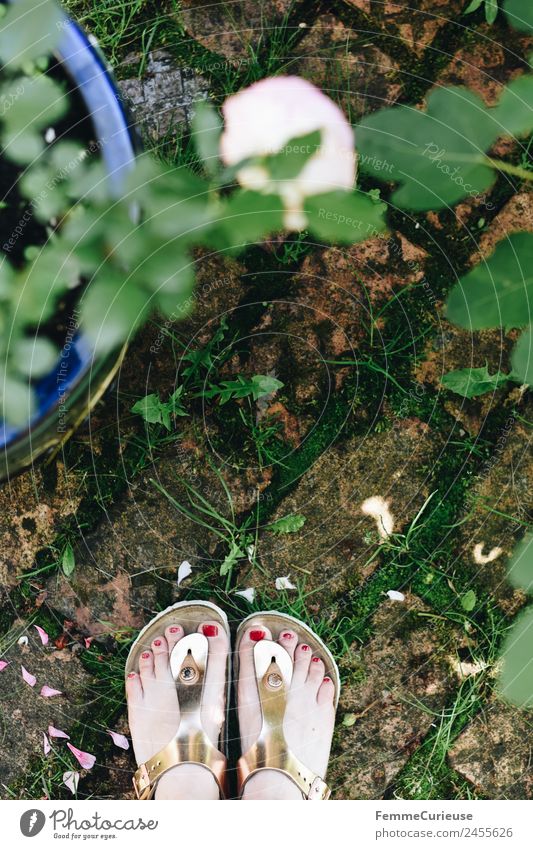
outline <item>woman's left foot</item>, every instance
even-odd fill
[[[129,673],[126,683],[129,723],[137,765],[144,763],[160,751],[175,735],[180,723],[180,708],[174,680],[171,673],[169,658],[174,647],[184,635],[183,627],[176,623],[168,626],[164,633],[154,638],[150,649],[143,652],[139,659],[139,673]],[[207,621],[201,624],[197,630],[208,638],[208,658],[201,709],[202,726],[215,747],[218,748],[221,729],[225,714],[226,676],[229,641],[224,629],[216,622]],[[219,788],[212,774],[205,767],[186,763],[175,767],[163,775],[157,784],[155,799],[219,799]]]
[[[324,662],[312,652],[309,646],[304,641],[299,643],[297,634],[289,628],[281,632],[277,641],[287,651],[294,663],[292,679],[288,694],[283,730],[288,747],[300,761],[317,775],[322,777],[326,774],[335,720],[335,686],[332,680],[326,676]],[[238,710],[242,753],[246,753],[257,740],[261,730],[262,719],[254,665],[253,650],[257,642],[264,639],[273,640],[272,634],[265,626],[251,623],[243,634],[239,647]],[[243,799],[302,799],[302,793],[290,778],[274,770],[263,769],[249,779],[244,790]]]

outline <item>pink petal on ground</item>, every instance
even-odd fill
[[[94,637],[90,636],[92,637],[84,638],[85,649],[89,649],[94,639]]]
[[[48,725],[48,735],[53,738],[59,738],[70,739],[69,735],[62,730],[58,729],[51,725]]]
[[[68,771],[63,774],[63,782],[71,792],[74,795],[76,792],[79,781],[80,776],[78,772],[72,771]]]
[[[47,698],[58,695],[62,695],[62,692],[58,690],[52,688],[47,685],[45,685],[41,688],[40,695],[43,697]]]
[[[67,743],[67,747],[69,748],[76,758],[82,767],[86,769],[91,769],[96,761],[96,757],[91,754],[78,749],[71,744],[72,743]]]
[[[36,678],[30,673],[26,670],[24,666],[21,666],[22,675],[23,679],[29,686],[34,687],[36,682]]]
[[[46,631],[41,627],[37,625],[34,625],[38,633],[42,643],[42,645],[47,645],[49,640],[49,637]]]
[[[129,742],[127,738],[123,735],[119,733],[112,731],[108,731],[115,745],[125,750],[129,750]]]
[[[49,754],[51,750],[50,742],[49,741],[47,736],[43,731],[43,751],[45,756]]]
[[[2,660],[0,660],[0,672],[4,670],[9,664],[10,663]]]

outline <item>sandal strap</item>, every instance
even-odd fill
[[[211,741],[202,730],[198,729],[196,733],[189,732],[187,736],[178,734],[168,744],[149,760],[139,766],[133,777],[133,784],[137,800],[147,800],[153,798],[158,781],[168,771],[179,765],[186,763],[192,763],[205,768],[210,771],[218,785],[222,797],[225,796],[226,757],[214,747]]]
[[[275,759],[270,757],[267,764],[262,764],[251,769],[251,765],[261,763],[259,747],[255,744],[246,754],[240,758],[237,765],[240,796],[242,796],[245,787],[252,776],[267,769],[279,772],[288,777],[300,790],[305,800],[317,801],[328,800],[331,794],[331,790],[324,780],[309,769],[288,749],[280,753],[281,757]]]

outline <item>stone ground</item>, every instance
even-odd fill
[[[512,384],[471,402],[442,389],[440,375],[457,367],[507,365],[512,336],[494,331],[470,335],[447,324],[441,304],[453,281],[509,231],[532,227],[533,195],[501,177],[488,196],[462,203],[456,210],[412,216],[395,212],[388,235],[342,250],[281,238],[252,249],[237,260],[198,255],[198,304],[193,316],[163,335],[157,321],[145,328],[131,348],[113,388],[57,457],[11,481],[0,489],[0,655],[10,663],[1,673],[2,797],[69,797],[61,775],[76,765],[62,740],[53,740],[53,752],[44,756],[41,737],[50,724],[69,733],[73,744],[96,754],[96,765],[80,777],[79,796],[129,796],[132,755],[112,745],[108,729],[127,733],[122,686],[123,663],[134,632],[158,610],[174,600],[201,597],[221,603],[234,623],[253,609],[278,608],[307,619],[331,645],[339,660],[343,686],[329,776],[335,798],[532,798],[531,716],[499,701],[496,690],[498,648],[505,630],[526,599],[505,581],[505,559],[531,517],[533,402]],[[181,162],[188,157],[187,128],[197,100],[209,96],[218,104],[230,92],[269,73],[298,73],[320,85],[357,121],[365,113],[395,102],[420,103],[435,85],[467,84],[492,103],[504,83],[524,72],[531,44],[499,19],[489,28],[480,12],[464,19],[460,0],[424,0],[418,4],[369,0],[234,2],[229,6],[183,0],[180,16],[173,5],[148,3],[119,41],[111,42],[114,25],[104,3],[97,20],[83,1],[70,3],[83,20],[101,28],[104,49],[114,56],[121,89],[148,144]],[[165,398],[183,378],[186,347],[218,355],[218,378],[271,373],[284,382],[282,390],[256,407],[195,402],[170,435],[130,414],[133,401],[153,391]],[[306,518],[294,533],[277,533],[271,523],[293,513]],[[186,559],[193,573],[178,585],[178,567]],[[21,664],[38,679],[34,689],[21,679]],[[383,511],[391,515],[392,534],[383,539]],[[252,605],[237,593],[252,586],[257,594]],[[48,700],[39,694],[45,684],[62,692]],[[276,589],[277,577],[288,577],[294,589]],[[473,609],[466,611],[461,600],[473,589]],[[76,565],[69,575],[66,553],[71,546]],[[51,634],[43,647],[34,624]],[[389,598],[390,589],[404,594],[401,601]]]

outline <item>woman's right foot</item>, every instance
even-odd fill
[[[294,663],[293,675],[288,694],[283,729],[288,747],[300,761],[317,775],[324,778],[327,768],[335,720],[335,687],[333,681],[325,675],[325,667],[323,661],[312,653],[310,648],[305,642],[299,643],[297,633],[285,628],[280,634],[277,641],[287,651]],[[264,625],[251,622],[242,636],[239,649],[238,711],[242,754],[246,753],[257,740],[261,730],[262,718],[254,666],[253,652],[255,644],[262,639],[272,640],[272,634]],[[242,799],[303,799],[302,793],[290,778],[274,770],[264,769],[247,780]]]

